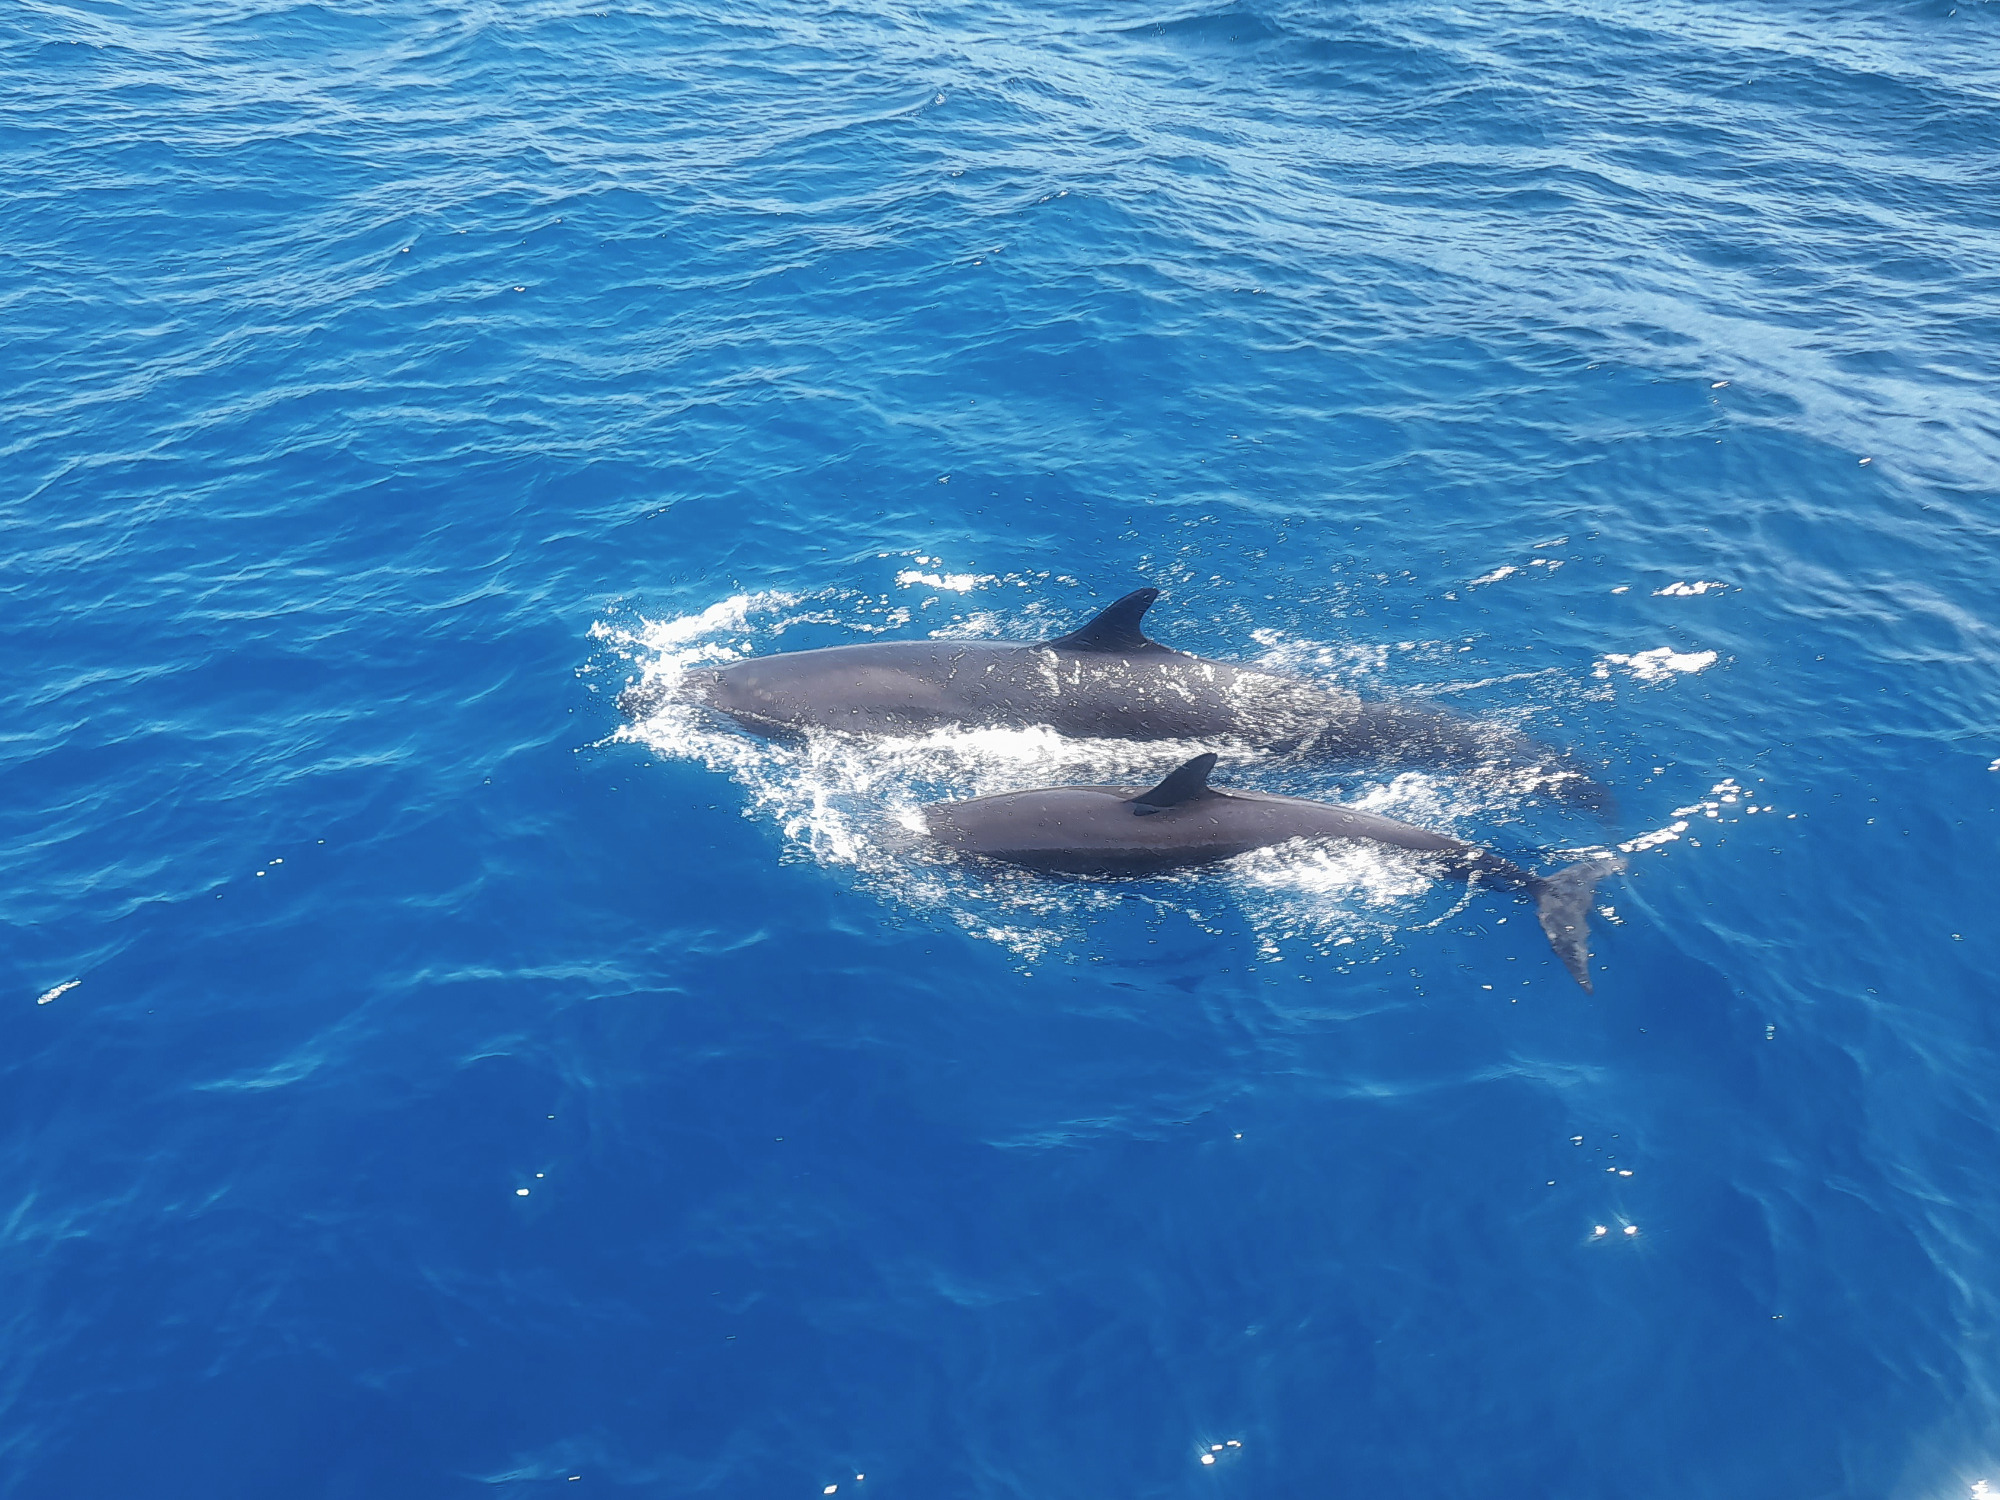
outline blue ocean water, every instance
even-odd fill
[[[2000,1067],[1993,878],[2000,765],[2000,5],[1826,3],[937,3],[21,0],[1,20],[0,525],[5,525],[0,1490],[7,1497],[709,1495],[738,1497],[1963,1496],[2000,1484]],[[1156,767],[1158,752],[1021,734],[771,746],[677,708],[627,725],[616,692],[732,653],[948,633],[1044,637],[1146,583],[1162,640],[1514,722],[1602,767],[1622,806],[1611,830],[1446,771],[1237,765],[1244,783],[1357,801],[1528,854],[1621,843],[1632,869],[1601,891],[1594,997],[1555,967],[1526,907],[1375,856],[1296,851],[1128,888],[987,879],[923,859],[899,831],[924,797]]]

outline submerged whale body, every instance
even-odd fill
[[[1138,876],[1212,863],[1296,839],[1365,840],[1431,855],[1450,875],[1526,892],[1534,898],[1543,931],[1568,972],[1589,992],[1588,910],[1596,881],[1624,867],[1618,858],[1587,861],[1542,878],[1492,853],[1451,837],[1357,809],[1250,791],[1221,791],[1207,784],[1218,757],[1206,753],[1182,765],[1151,790],[1083,785],[1026,790],[928,806],[923,813],[931,836],[952,849],[1057,875]]]
[[[1160,591],[1144,587],[1117,601],[1075,632],[1041,643],[947,640],[866,643],[755,658],[688,674],[695,696],[755,733],[778,736],[821,730],[874,735],[910,735],[945,727],[1048,726],[1065,735],[1136,740],[1192,740],[1324,758],[1430,766],[1491,765],[1533,772],[1566,801],[1609,814],[1609,791],[1559,753],[1518,733],[1406,701],[1373,702],[1296,677],[1206,659],[1164,647],[1143,634],[1142,618]],[[644,686],[628,689],[620,704],[636,718],[656,707]]]

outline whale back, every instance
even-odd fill
[[[1296,697],[1297,738],[1325,725],[1327,697],[1302,685],[1156,646],[1144,651],[1071,648],[1065,637],[1047,643],[947,640],[866,643],[750,658],[704,672],[690,687],[698,698],[756,732],[922,733],[936,728],[1046,724],[1068,735],[1125,739],[1230,739],[1238,736],[1246,720],[1270,721],[1265,701]],[[1117,634],[1107,628],[1091,638],[1105,641]]]
[[[1218,757],[1207,752],[1177,767],[1151,789],[1110,786],[1074,785],[1024,790],[929,806],[923,811],[932,837],[957,850],[1052,873],[1096,875],[1152,874],[1209,863],[1300,837],[1363,838],[1412,848],[1451,851],[1463,848],[1457,841],[1384,818],[1334,805],[1256,792],[1224,792],[1207,784]]]
[[[1266,829],[1238,829],[1227,816],[1201,816],[1209,807],[1183,804],[1156,818],[1134,803],[1144,793],[1129,787],[1076,785],[1029,790],[928,806],[923,812],[932,837],[958,851],[1050,873],[1077,875],[1145,875],[1214,862],[1275,841]],[[1213,807],[1221,815],[1229,800],[1217,796]]]

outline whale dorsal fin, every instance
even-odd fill
[[[1093,652],[1127,654],[1143,652],[1165,652],[1171,650],[1147,638],[1141,627],[1142,617],[1159,595],[1159,589],[1148,587],[1131,592],[1103,610],[1077,630],[1046,642],[1050,647],[1077,652]]]
[[[1154,788],[1128,801],[1135,815],[1148,815],[1191,802],[1223,796],[1208,786],[1208,779],[1219,759],[1215,753],[1205,753],[1188,761],[1170,773]]]

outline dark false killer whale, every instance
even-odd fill
[[[1535,875],[1485,849],[1409,824],[1352,808],[1250,791],[1220,791],[1207,783],[1218,757],[1210,752],[1187,761],[1152,789],[1081,785],[1025,790],[927,806],[923,813],[931,836],[952,849],[1052,874],[1090,876],[1142,876],[1215,862],[1296,839],[1363,840],[1432,855],[1447,874],[1528,893],[1534,898],[1541,927],[1566,970],[1590,992],[1587,915],[1596,881],[1625,867],[1616,857],[1588,860],[1546,876]]]
[[[1408,700],[1371,701],[1300,678],[1184,654],[1146,637],[1141,620],[1160,592],[1147,586],[1122,597],[1077,630],[1045,642],[938,640],[868,643],[770,655],[688,673],[692,695],[756,734],[785,736],[820,730],[869,735],[910,735],[945,727],[1048,726],[1065,735],[1133,740],[1191,740],[1323,759],[1423,766],[1491,766],[1531,772],[1561,799],[1609,816],[1614,809],[1610,791],[1564,755],[1511,729],[1480,723]],[[635,719],[655,710],[661,689],[641,683],[621,694],[620,705]]]

